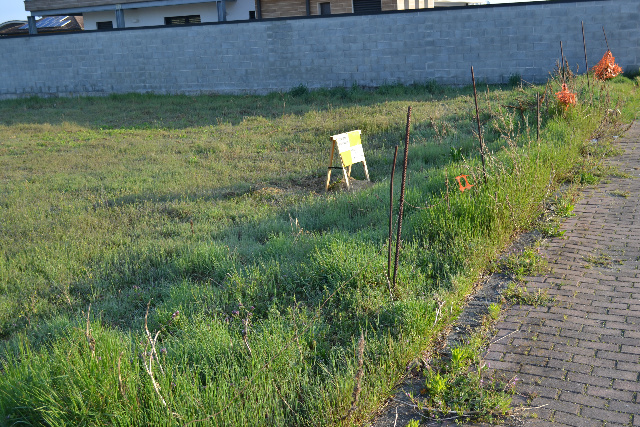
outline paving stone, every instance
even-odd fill
[[[578,403],[584,406],[588,406],[601,408],[605,408],[608,406],[608,402],[607,398],[596,397],[592,394],[586,393],[576,393],[564,391],[560,395],[559,399],[573,402]]]
[[[570,401],[561,399],[562,395],[561,394],[559,399],[552,399],[540,397],[536,398],[531,401],[531,406],[536,407],[546,405],[546,407],[551,407],[555,410],[570,414],[577,415],[580,413],[580,404],[575,402]]]
[[[593,369],[592,365],[571,362],[561,361],[557,359],[549,359],[547,366],[551,368],[556,368],[568,371],[576,372],[584,374],[590,374]]]
[[[640,414],[640,404],[620,401],[618,400],[612,400],[609,404],[608,409],[619,412],[623,413],[632,414],[636,414],[636,415]]]
[[[631,419],[630,415],[628,413],[624,413],[611,410],[589,407],[583,407],[581,413],[582,416],[586,419],[598,420],[603,421],[607,423],[620,423],[622,424],[629,423]]]
[[[557,422],[561,423],[575,427],[602,427],[602,421],[594,418],[587,418],[580,416],[576,416],[576,415],[559,411],[556,411],[553,416],[553,423]]]
[[[600,397],[604,399],[620,400],[627,402],[632,402],[634,393],[630,391],[618,390],[611,388],[604,388],[590,385],[587,388],[586,392],[588,395]]]
[[[620,379],[630,381],[638,381],[638,373],[619,369],[611,369],[600,367],[595,367],[591,375],[609,378]]]
[[[527,364],[521,366],[520,372],[544,378],[545,381],[549,378],[553,378],[563,380],[567,377],[567,372],[561,369],[545,367],[529,365],[525,365]]]
[[[594,385],[602,387],[609,387],[612,383],[613,380],[609,378],[603,377],[584,374],[573,372],[569,372],[567,376],[567,380],[571,382],[575,382],[588,385]]]
[[[636,381],[628,381],[619,379],[615,379],[613,383],[613,387],[614,389],[625,390],[636,392],[640,392],[640,382]]]

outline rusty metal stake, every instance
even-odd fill
[[[390,197],[389,220],[389,226],[388,249],[388,262],[387,277],[390,278],[391,276],[391,265],[392,243],[393,211],[393,204],[394,182],[394,178],[397,159],[398,145],[396,145],[395,148],[393,163],[391,172],[390,187]]]
[[[406,134],[405,141],[404,156],[400,196],[397,232],[397,237],[395,257],[393,280],[393,285],[395,288],[396,282],[399,260],[399,254],[401,241],[402,221],[403,217],[404,201],[406,182],[406,176],[408,161],[408,150],[410,133],[411,113],[411,106],[408,107],[407,117]]]
[[[605,39],[606,44],[607,46],[607,50],[610,51],[610,48],[609,47],[607,38],[604,26],[602,28]]]
[[[583,21],[581,22],[582,26],[582,31],[583,43],[585,59],[586,75],[587,79],[588,87],[590,90],[589,70],[587,56],[586,42],[584,30],[584,23]]]
[[[537,91],[536,93],[537,115],[537,140],[539,143],[540,137],[540,95]]]
[[[563,52],[563,45],[562,41],[560,41],[561,57],[561,70],[562,82],[564,85],[565,81],[565,73],[564,64],[565,64]]]
[[[487,180],[485,162],[485,151],[484,142],[482,137],[481,126],[479,116],[478,104],[477,99],[476,85],[473,66],[471,66],[471,70],[473,86],[474,94],[475,106],[476,116],[478,128],[478,136],[480,144],[480,151],[482,163],[484,183],[486,184]]]

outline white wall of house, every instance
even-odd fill
[[[113,27],[116,28],[116,20],[115,11],[104,11],[100,12],[85,13],[83,14],[84,22],[84,26],[85,30],[97,30],[97,22],[101,22],[112,21]]]
[[[175,6],[141,8],[137,9],[124,9],[125,27],[157,26],[165,24],[164,18],[177,16],[200,15],[202,22],[218,22],[217,2],[207,2],[209,3],[190,4]],[[228,21],[249,19],[249,11],[255,10],[254,0],[235,0],[226,3],[227,17]],[[114,29],[116,25],[115,9],[114,11],[88,12],[83,14],[85,30],[93,30],[97,29],[96,22],[112,21]]]
[[[255,11],[255,0],[237,0],[235,1],[230,1],[226,2],[227,20],[228,21],[245,20],[249,19],[249,11]]]

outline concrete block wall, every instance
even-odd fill
[[[288,90],[302,84],[310,88],[362,85],[376,86],[388,83],[409,83],[433,80],[443,84],[465,85],[470,83],[470,68],[473,64],[477,80],[489,83],[504,83],[515,73],[532,82],[544,82],[560,57],[560,40],[570,66],[585,71],[581,24],[584,20],[590,66],[594,66],[607,49],[601,28],[604,24],[615,61],[626,69],[637,70],[640,66],[640,0],[574,0],[568,1],[407,11],[362,16],[346,15],[329,17],[254,21],[192,26],[152,28],[0,39],[0,98],[31,96],[66,96],[137,92],[174,93],[263,93]]]

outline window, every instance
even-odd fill
[[[164,17],[165,23],[165,25],[177,25],[194,24],[201,23],[200,15],[191,15],[189,16]]]
[[[319,11],[320,15],[330,15],[331,13],[330,3],[328,2],[324,2],[326,3],[319,3]]]
[[[113,29],[113,22],[111,21],[103,21],[101,22],[96,22],[97,30],[102,30]]]
[[[380,0],[353,0],[354,14],[364,14],[377,13],[382,11],[381,2]]]
[[[249,11],[249,19],[251,20],[255,20],[256,18],[256,12],[254,11]]]

